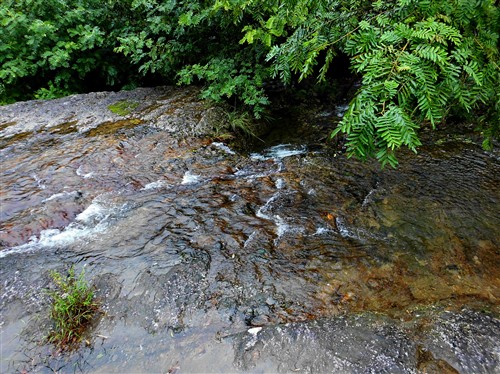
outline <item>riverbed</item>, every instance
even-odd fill
[[[294,137],[289,120],[279,136],[269,136],[245,151],[220,138],[203,134],[210,125],[204,108],[193,91],[145,89],[136,93],[104,93],[33,103],[34,111],[25,103],[0,108],[1,206],[0,249],[2,372],[169,373],[210,372],[497,372],[500,358],[498,307],[500,228],[500,159],[498,151],[485,152],[473,133],[450,128],[423,135],[424,143],[417,154],[402,152],[399,169],[381,169],[377,163],[352,160],[331,146]],[[57,352],[43,340],[52,326],[47,314],[50,300],[45,290],[51,287],[49,270],[66,271],[73,265],[95,286],[103,311],[77,352]],[[120,115],[109,111],[110,103],[146,99]],[[332,108],[332,121],[340,112]],[[84,107],[97,113],[81,112]],[[190,131],[200,125],[205,130]]]

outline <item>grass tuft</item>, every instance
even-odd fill
[[[99,310],[99,304],[95,299],[94,292],[85,279],[84,274],[84,270],[77,276],[72,265],[66,277],[55,271],[51,271],[51,277],[58,289],[47,291],[53,300],[51,311],[51,317],[54,322],[54,327],[48,337],[49,342],[55,345],[61,350],[71,350],[78,347],[96,314]]]

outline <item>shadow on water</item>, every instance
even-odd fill
[[[75,372],[231,372],[238,370],[257,372],[324,371],[356,372],[380,368],[390,373],[423,370],[490,372],[498,363],[498,355],[490,353],[499,331],[498,321],[491,314],[498,306],[500,164],[497,154],[483,152],[478,144],[460,139],[436,146],[424,146],[418,156],[402,155],[399,170],[381,170],[375,163],[359,163],[315,144],[273,142],[249,155],[238,154],[223,144],[201,139],[175,141],[165,133],[132,119],[123,126],[106,125],[87,134],[71,131],[42,131],[6,141],[2,147],[1,280],[2,371]],[[78,353],[53,355],[50,347],[41,344],[50,324],[46,317],[49,300],[43,289],[49,287],[49,269],[65,270],[72,264],[85,265],[106,312]],[[459,326],[467,326],[471,334],[457,337]],[[473,343],[460,347],[465,338]],[[455,338],[456,347],[446,345]]]

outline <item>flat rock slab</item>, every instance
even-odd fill
[[[291,323],[286,325],[251,329],[235,340],[236,366],[244,370],[259,372],[355,373],[493,373],[498,372],[500,359],[500,347],[498,343],[500,322],[489,314],[468,309],[457,312],[424,312],[408,322],[403,322],[372,314],[348,316],[302,323]]]
[[[77,132],[85,132],[97,128],[101,125],[123,121],[128,121],[134,124],[143,124],[164,130],[179,138],[190,136],[201,136],[213,132],[213,126],[221,122],[220,110],[209,106],[199,99],[199,91],[193,88],[157,87],[155,88],[139,88],[132,91],[108,92],[101,92],[75,95],[53,100],[39,100],[17,103],[0,107],[0,138],[8,138],[22,133],[37,132],[43,129],[57,128],[65,125],[74,127]]]

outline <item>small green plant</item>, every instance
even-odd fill
[[[249,112],[228,111],[226,112],[228,121],[233,132],[239,131],[248,136],[257,137],[256,132],[256,127],[255,120]]]
[[[139,103],[137,102],[130,101],[126,100],[122,100],[108,106],[108,109],[115,114],[117,114],[121,116],[126,116],[139,106]]]
[[[94,292],[85,279],[84,274],[84,270],[77,276],[72,265],[66,277],[55,271],[51,271],[50,275],[57,288],[48,292],[53,299],[51,311],[51,317],[54,322],[54,328],[48,336],[48,340],[62,350],[66,350],[74,348],[78,346],[99,308],[99,304],[95,299]]]

